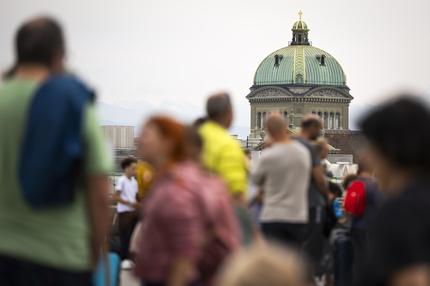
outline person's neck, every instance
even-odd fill
[[[133,176],[129,174],[125,174],[125,175],[129,180],[132,179]]]
[[[288,137],[290,136],[281,136],[283,137],[275,138],[274,139],[273,143],[276,144],[290,144],[292,142],[290,138]]]
[[[23,65],[19,65],[16,70],[14,74],[14,78],[25,79],[34,80],[38,82],[40,82],[46,79],[50,74],[50,70],[46,67],[42,65],[30,64],[25,64]]]
[[[299,137],[306,140],[310,140],[310,137],[308,133],[303,131],[304,130],[302,130],[299,135]]]

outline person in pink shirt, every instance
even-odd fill
[[[172,286],[199,285],[210,285],[214,275],[226,257],[239,246],[239,233],[237,223],[224,184],[217,178],[203,171],[197,163],[191,159],[189,144],[185,127],[172,119],[160,116],[151,118],[144,126],[139,143],[139,153],[156,169],[156,178],[149,196],[143,204],[143,220],[139,253],[136,260],[135,274],[142,280],[145,286],[164,285]]]

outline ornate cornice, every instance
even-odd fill
[[[286,88],[275,86],[269,86],[253,90],[247,97],[250,103],[263,102],[292,102],[315,103],[336,103],[349,104],[353,98],[347,90],[334,87],[314,87],[316,88],[300,87]],[[296,92],[298,93],[293,93],[292,91]]]
[[[312,89],[305,93],[305,96],[316,97],[337,97],[335,98],[342,97],[351,100],[354,98],[349,94],[349,92],[343,89],[338,88],[334,87],[329,87],[323,86],[325,87],[317,87]]]
[[[251,100],[259,98],[263,99],[263,98],[267,99],[272,98],[274,99],[279,98],[283,98],[294,97],[295,95],[289,91],[281,87],[273,86],[267,86],[269,87],[264,87],[253,91],[246,96],[247,99],[251,101]]]

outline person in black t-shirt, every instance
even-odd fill
[[[430,121],[430,111],[424,102],[409,96],[401,96],[393,101],[387,102],[372,112],[361,122],[361,129],[369,141],[368,152],[370,161],[376,172],[381,188],[387,196],[387,198],[370,227],[369,238],[369,247],[367,253],[367,262],[363,268],[357,285],[376,286],[419,286],[430,285],[430,153],[428,149],[430,145],[430,129],[422,126]]]
[[[327,202],[334,200],[334,195],[328,190],[328,183],[326,179],[324,170],[321,164],[320,156],[312,143],[320,137],[323,127],[321,119],[317,115],[309,114],[302,119],[300,135],[294,139],[301,143],[310,153],[312,167],[308,191],[309,209],[309,222],[307,226],[306,237],[303,247],[311,260],[313,267],[313,274],[317,276],[321,276],[325,273],[321,263],[323,257],[324,243],[324,223],[326,214],[325,209]]]
[[[365,187],[365,207],[364,214],[359,217],[351,217],[351,225],[350,236],[352,241],[353,253],[353,270],[354,280],[358,279],[357,275],[359,275],[360,270],[364,265],[369,242],[369,227],[375,219],[376,213],[383,201],[383,193],[379,190],[378,181],[374,178],[372,166],[367,162],[366,158],[361,158],[358,167],[357,177],[354,181],[359,181],[363,183]]]

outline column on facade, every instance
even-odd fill
[[[317,113],[322,122],[322,123],[324,127],[324,122],[323,113],[319,111]]]
[[[328,117],[328,113],[326,112],[324,112],[323,117],[324,129],[328,129],[328,121],[329,121]]]
[[[342,117],[343,121],[342,126],[343,129],[347,129],[349,128],[348,124],[349,116],[348,105],[345,105],[343,108]]]
[[[335,125],[336,129],[341,129],[341,126],[340,123],[341,125],[340,121],[341,123],[340,118],[340,114],[338,111],[335,116]]]
[[[266,121],[267,117],[267,113],[265,112],[263,112],[262,124],[262,128],[265,129]]]
[[[329,114],[329,129],[332,129],[330,130],[334,129],[334,114],[335,113],[331,112]]]
[[[256,125],[257,128],[260,129],[261,129],[261,112],[257,112]]]

